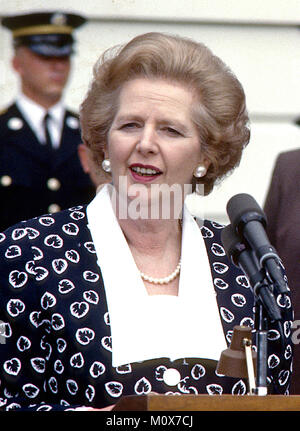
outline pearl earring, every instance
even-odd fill
[[[206,173],[206,169],[203,165],[199,165],[194,171],[193,175],[195,176],[193,177],[199,178],[203,177]]]
[[[104,159],[102,162],[102,168],[106,173],[110,173],[111,171],[111,164],[109,159]]]

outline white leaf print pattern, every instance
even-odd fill
[[[8,247],[5,253],[5,257],[9,259],[17,258],[17,257],[21,256],[22,252],[20,247],[15,245],[12,245]]]
[[[279,357],[277,355],[273,354],[268,357],[268,367],[271,368],[275,368],[279,365],[280,361]]]
[[[60,361],[59,359],[55,361],[54,365],[54,369],[56,373],[61,374],[64,372],[64,366],[61,360]]]
[[[23,336],[20,336],[17,342],[17,348],[22,352],[26,350],[30,349],[31,345],[31,341],[27,337]]]
[[[52,318],[51,323],[54,330],[58,331],[63,328],[65,327],[65,322],[63,316],[58,313],[54,313],[52,316]]]
[[[13,317],[17,317],[19,314],[23,313],[25,309],[25,305],[24,302],[18,299],[10,299],[7,305],[7,310],[9,314]]]
[[[67,267],[68,269],[68,264],[66,260],[61,258],[57,259],[55,259],[52,261],[52,265],[53,269],[57,274],[61,274],[66,271]]]
[[[13,358],[4,362],[3,367],[4,371],[8,374],[13,376],[17,376],[19,373],[21,369],[21,362],[17,357]]]
[[[56,305],[56,297],[52,294],[48,292],[45,292],[41,299],[41,305],[43,309],[47,310],[47,309],[52,307]]]
[[[98,293],[93,290],[91,290],[83,292],[83,298],[88,302],[95,305],[98,304],[99,300],[99,297]]]
[[[242,307],[245,306],[246,302],[246,300],[245,296],[241,294],[236,293],[231,296],[231,300],[234,305],[238,307]]]
[[[246,393],[246,386],[243,380],[240,380],[233,386],[232,390],[232,394],[235,395],[245,395]]]
[[[206,371],[205,367],[200,364],[195,364],[192,369],[191,372],[192,377],[196,380],[198,380],[204,376],[206,372]]]
[[[36,266],[34,269],[34,271],[35,277],[37,281],[41,281],[47,278],[49,271],[45,268],[40,266]]]
[[[57,341],[57,349],[59,353],[63,353],[65,350],[67,346],[67,344],[65,340],[61,338],[58,338]]]
[[[80,259],[80,257],[79,253],[75,250],[71,249],[72,250],[67,250],[65,253],[65,257],[72,263],[79,263]]]
[[[40,357],[35,357],[37,358],[32,358],[30,361],[33,368],[37,373],[44,373],[46,368],[46,366],[45,359]]]
[[[119,374],[125,374],[130,373],[132,372],[132,368],[130,364],[125,364],[127,365],[123,365],[116,367],[116,372]]]
[[[95,389],[92,385],[88,385],[88,386],[85,392],[85,395],[89,402],[92,402],[95,396]]]
[[[77,392],[79,388],[78,389],[78,385],[76,381],[72,379],[68,379],[66,382],[67,389],[71,395],[76,395]]]
[[[23,386],[22,388],[25,394],[28,398],[35,398],[38,394],[40,391],[38,387],[33,384],[29,383],[24,385]]]
[[[231,311],[224,307],[221,307],[220,310],[221,315],[225,322],[229,323],[233,321],[234,319],[234,315]]]
[[[282,386],[286,384],[290,374],[288,370],[281,370],[279,374],[279,379],[278,377],[279,385]]]
[[[215,256],[225,256],[225,251],[223,247],[219,244],[215,243],[213,243],[211,247],[211,250]]]
[[[112,381],[105,384],[105,388],[107,392],[111,397],[116,398],[117,398],[121,396],[123,391],[123,386],[120,382]]]
[[[39,219],[39,223],[44,226],[49,226],[55,223],[55,222],[54,218],[50,217],[40,217]]]
[[[41,233],[37,230],[33,228],[29,227],[26,228],[26,229],[29,239],[36,239],[40,234]]]
[[[221,262],[214,262],[213,264],[213,268],[215,272],[219,274],[223,274],[227,272],[229,268],[228,265],[225,264]]]
[[[151,392],[152,388],[151,384],[147,378],[143,377],[141,379],[137,381],[134,387],[134,390],[137,395],[145,395]]]
[[[156,380],[161,381],[163,381],[163,377],[164,373],[167,369],[167,367],[162,365],[162,366],[157,367],[155,371],[155,374]]]
[[[74,223],[70,223],[72,222],[65,224],[62,227],[63,232],[64,232],[68,235],[72,235],[76,236],[78,234],[79,230],[78,226]]]
[[[45,238],[44,243],[46,246],[55,248],[56,249],[62,248],[63,246],[63,241],[61,237],[59,235],[55,234],[50,234],[52,235],[49,235]]]
[[[227,289],[229,287],[228,283],[226,283],[223,279],[219,278],[215,278],[214,280],[214,284],[218,289],[223,290]]]
[[[58,284],[58,289],[59,293],[64,294],[68,294],[71,290],[75,289],[75,285],[74,284],[71,280],[65,279],[61,280],[60,280]]]
[[[111,351],[112,351],[112,343],[111,336],[106,336],[101,339],[101,344],[106,350]]]
[[[89,311],[89,305],[88,303],[83,301],[84,302],[76,302],[72,303],[70,307],[70,311],[73,316],[77,318],[81,318],[85,316]]]
[[[94,272],[90,271],[84,271],[83,276],[84,280],[95,283],[99,280],[99,275]]]
[[[56,378],[52,376],[52,378],[51,376],[48,382],[49,387],[52,393],[56,394],[58,391],[58,384]]]
[[[104,374],[106,368],[104,364],[99,361],[95,361],[91,366],[89,371],[91,376],[94,378],[98,378],[100,375]]]
[[[250,287],[250,285],[249,281],[245,275],[241,275],[236,278],[236,281],[239,285],[243,287],[248,288]]]
[[[93,340],[95,336],[95,332],[92,329],[88,328],[81,328],[76,331],[76,338],[79,343],[83,345],[87,345],[88,344]]]
[[[79,353],[75,353],[75,354],[71,356],[70,361],[70,365],[75,368],[79,368],[83,367],[84,363],[84,359],[82,354],[80,351]]]
[[[9,277],[9,282],[12,286],[12,287],[17,289],[22,287],[27,283],[28,277],[26,273],[21,271],[15,270],[14,270],[10,272]]]
[[[15,240],[19,240],[23,238],[27,235],[27,230],[23,228],[17,228],[13,230],[12,235],[12,239]]]
[[[217,384],[211,384],[206,386],[206,389],[209,395],[221,395],[223,393],[223,389],[221,385]]]

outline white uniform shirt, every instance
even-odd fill
[[[20,94],[16,101],[17,106],[39,141],[42,145],[45,144],[45,135],[43,121],[47,111],[50,115],[49,124],[49,131],[52,142],[53,148],[58,148],[60,144],[65,112],[65,110],[61,101],[56,104],[47,110],[43,107],[33,101],[23,94]]]

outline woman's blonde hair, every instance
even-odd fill
[[[204,184],[204,194],[210,193],[216,181],[220,180],[238,165],[244,147],[248,144],[250,136],[245,100],[245,96],[242,86],[230,69],[204,45],[189,39],[178,36],[152,32],[137,36],[124,46],[109,49],[102,55],[94,67],[93,79],[85,99],[80,108],[80,116],[83,139],[92,150],[97,161],[102,162],[107,135],[118,108],[118,100],[123,84],[129,80],[137,78],[162,79],[183,85],[190,89],[194,95],[194,103],[192,107],[192,118],[198,129],[203,157],[210,162],[206,175],[197,181],[194,177],[194,188],[197,182]]]

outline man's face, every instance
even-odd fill
[[[22,84],[22,90],[25,95],[43,106],[48,107],[56,103],[60,100],[70,72],[70,57],[46,57],[36,54],[23,45],[22,47],[17,48],[13,61],[13,67],[20,76]]]

